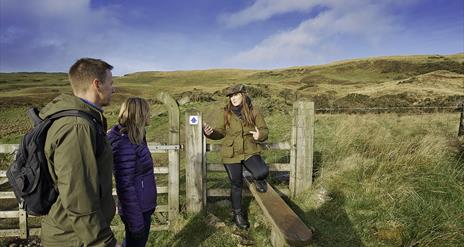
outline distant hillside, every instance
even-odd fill
[[[178,99],[185,98],[185,102],[192,101],[213,101],[222,99],[221,92],[230,84],[243,83],[249,85],[251,96],[288,104],[298,99],[314,100],[317,108],[350,107],[388,107],[411,106],[455,106],[464,101],[464,53],[444,56],[437,55],[381,57],[350,60],[315,66],[305,66],[274,70],[255,70],[221,69],[162,72],[156,71],[131,73],[115,79],[117,92],[113,101],[118,102],[131,95],[139,95],[150,98],[160,91],[167,91]],[[42,104],[62,92],[70,92],[66,74],[62,73],[0,73],[0,97],[2,106]]]
[[[195,95],[210,94],[212,98],[217,95],[228,85],[236,83],[245,83],[252,86],[253,96],[282,99],[287,103],[300,99],[313,100],[318,108],[346,107],[388,107],[411,106],[455,106],[464,101],[464,53],[446,56],[434,55],[372,58],[351,60],[316,66],[295,67],[276,70],[216,70],[161,72],[143,72],[126,75],[118,80],[125,86],[132,84],[140,84],[149,85],[178,95],[182,92],[193,91]]]

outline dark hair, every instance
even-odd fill
[[[255,117],[253,114],[253,107],[251,103],[251,100],[246,93],[240,92],[240,95],[241,93],[243,98],[242,101],[242,107],[241,111],[242,115],[242,118],[245,124],[245,126],[251,126],[251,127],[255,125]],[[224,120],[225,126],[229,126],[230,124],[230,119],[232,112],[232,108],[233,106],[231,102],[229,96],[229,101],[227,105],[224,108]]]
[[[106,76],[107,70],[112,70],[113,66],[104,61],[99,59],[89,58],[81,58],[74,63],[70,68],[68,74],[71,85],[74,92],[86,90],[92,80],[96,79],[104,83]]]

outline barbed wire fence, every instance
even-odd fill
[[[423,134],[429,131],[438,131],[442,134],[451,138],[456,136],[456,132],[460,136],[464,136],[464,104],[456,105],[434,106],[409,106],[387,107],[336,107],[328,108],[320,107],[315,109],[314,159],[315,176],[322,171],[317,171],[318,167],[326,160],[326,155],[331,152],[327,149],[335,148],[339,144],[333,139],[336,131],[339,136],[337,138],[343,139],[344,133],[339,131],[340,125],[336,122],[342,119],[343,115],[350,116],[355,119],[361,121],[369,121],[371,122],[352,126],[354,128],[364,128],[371,124],[382,126],[390,124],[392,126],[386,126],[392,131],[401,131],[393,125],[401,124],[407,126],[405,131],[417,132],[419,134]],[[289,154],[283,154],[279,152],[271,152],[267,155],[270,160],[282,162],[290,162]],[[392,147],[403,144],[397,140],[399,136],[393,139],[386,137],[382,138],[382,142],[385,147]],[[349,144],[355,149],[361,150],[368,146],[364,143],[359,143],[354,140]],[[370,131],[366,129],[361,131]],[[350,135],[346,132],[346,136]]]
[[[356,113],[429,113],[452,112],[458,112],[462,110],[462,106],[398,106],[394,107],[342,107],[320,108],[316,108],[314,112],[321,114],[327,113],[331,114]]]
[[[393,147],[401,145],[407,145],[409,138],[415,138],[414,132],[418,136],[425,135],[429,133],[433,135],[441,135],[452,142],[456,141],[456,134],[460,139],[464,134],[464,102],[460,104],[449,106],[419,106],[397,107],[346,107],[324,108],[316,108],[315,122],[314,157],[315,169],[317,169],[319,162],[323,162],[327,153],[331,153],[327,149],[337,148],[337,141],[334,142],[334,135],[339,135],[335,138],[342,139],[345,134],[341,130],[339,123],[333,124],[341,116],[345,114],[360,121],[358,125],[352,125],[352,127],[362,129],[356,133],[363,135],[363,131],[371,131],[376,132],[376,130],[371,128],[367,124],[373,124],[380,127],[384,127],[388,130],[397,133],[392,136],[387,132],[385,136],[377,138],[382,140],[382,144],[386,147]],[[350,144],[354,149],[361,150],[368,148],[369,144],[364,143],[354,140],[349,140]],[[332,122],[333,126],[324,126]],[[346,132],[347,137],[354,137]],[[400,140],[401,135],[404,135],[404,139]],[[400,128],[405,125],[405,130]],[[370,136],[375,139],[378,137]],[[371,123],[362,123],[366,121]],[[463,145],[462,140],[460,145]]]
[[[464,136],[464,103],[462,103],[461,106],[460,120],[459,125],[458,136]]]

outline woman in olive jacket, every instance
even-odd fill
[[[267,191],[267,185],[265,178],[268,176],[269,170],[260,155],[260,149],[257,143],[267,140],[268,134],[268,129],[263,117],[259,110],[251,104],[251,100],[246,93],[245,85],[236,85],[229,88],[225,93],[229,98],[229,103],[225,106],[223,116],[219,116],[217,121],[217,126],[213,128],[207,124],[203,124],[205,137],[216,140],[223,139],[222,146],[222,160],[231,182],[231,198],[235,224],[240,228],[246,229],[250,226],[241,209],[242,185],[242,177],[243,167],[252,174],[255,182],[256,189],[263,193]]]

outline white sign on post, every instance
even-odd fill
[[[190,125],[198,125],[199,119],[199,117],[197,116],[189,116],[189,121]]]

